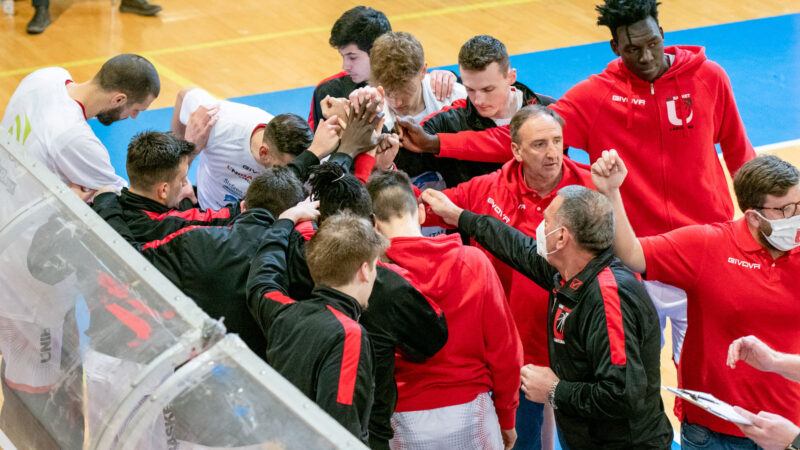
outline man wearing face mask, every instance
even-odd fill
[[[521,371],[522,389],[529,400],[541,403],[548,402],[554,409],[561,447],[567,449],[646,448],[669,449],[672,441],[672,429],[665,413],[660,393],[660,339],[656,311],[644,287],[635,275],[614,258],[612,243],[614,235],[614,213],[611,205],[602,195],[583,186],[570,185],[562,188],[545,210],[534,239],[490,215],[478,215],[455,206],[443,193],[427,189],[421,196],[441,218],[469,235],[490,252],[549,292],[549,311],[546,324],[549,350],[549,366],[527,364]]]
[[[510,122],[512,141],[511,147],[514,158],[497,171],[473,179],[443,192],[454,204],[479,214],[490,214],[529,236],[539,237],[537,226],[543,218],[543,212],[552,202],[560,188],[573,184],[592,187],[588,166],[579,164],[563,156],[563,120],[556,112],[542,105],[529,105],[516,112]],[[549,365],[546,324],[548,311],[548,291],[540,287],[523,274],[514,270],[499,259],[486,252],[498,274],[509,302],[524,350],[524,364]],[[521,397],[517,417],[518,449],[539,448],[553,437],[540,433],[543,421],[551,423],[544,431],[552,429],[552,410],[543,415],[545,405]],[[426,225],[440,225],[440,219],[433,214],[428,214],[429,220]]]
[[[121,54],[108,60],[91,80],[81,83],[74,83],[71,76],[64,68],[52,67],[38,70],[24,78],[13,94],[0,124],[3,133],[7,132],[31,155],[43,163],[83,199],[88,200],[100,187],[112,185],[120,188],[126,186],[126,181],[115,173],[107,150],[93,132],[87,121],[96,117],[101,124],[106,125],[131,117],[135,119],[140,112],[147,109],[160,92],[160,82],[157,71],[149,61],[139,55]]]
[[[760,405],[770,405],[770,412],[783,416],[795,423],[800,423],[800,386],[776,374],[764,373],[746,365],[731,372],[725,368],[727,344],[741,335],[755,335],[778,352],[800,354],[800,337],[793,319],[800,316],[796,279],[800,269],[800,172],[793,166],[775,156],[760,156],[744,164],[734,175],[734,190],[744,217],[728,222],[683,227],[661,235],[636,239],[625,214],[619,191],[627,172],[626,166],[615,150],[605,151],[592,168],[594,183],[613,203],[617,219],[615,250],[620,259],[633,270],[687,291],[689,321],[679,369],[680,387],[709,393],[722,400],[749,410],[758,410]],[[682,448],[757,448],[733,423],[725,421],[684,401],[682,411]]]

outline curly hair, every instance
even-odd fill
[[[658,24],[658,6],[660,2],[653,0],[605,0],[604,5],[598,5],[594,8],[599,13],[597,25],[606,26],[610,29],[613,38],[616,39],[616,30],[622,26],[627,26],[645,19],[651,16]]]
[[[343,168],[334,163],[326,162],[310,169],[310,176],[309,183],[311,187],[311,198],[320,202],[318,223],[322,223],[326,218],[339,212],[347,210],[363,218],[370,218],[372,213],[372,205],[370,197],[365,187],[357,178],[345,172]]]
[[[342,16],[333,24],[329,41],[330,45],[336,48],[340,48],[352,44],[356,44],[360,50],[369,53],[374,41],[381,35],[386,32],[391,31],[391,26],[385,14],[372,8],[363,6],[357,6],[342,14]]]
[[[375,86],[382,86],[386,92],[398,92],[404,90],[410,82],[423,71],[425,64],[423,47],[413,35],[405,32],[387,32],[376,39],[370,52],[371,84]]]

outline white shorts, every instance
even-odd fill
[[[391,418],[391,424],[394,431],[394,437],[390,442],[390,448],[394,450],[407,449],[413,450],[456,449],[504,449],[498,419],[489,393],[481,393],[473,401],[463,404],[427,410],[394,413]]]
[[[666,324],[666,317],[670,318],[672,337],[672,350],[674,362],[677,364],[680,359],[680,355],[688,323],[687,320],[687,295],[683,290],[673,286],[656,281],[649,281],[645,280],[643,283],[649,294],[658,314],[661,328],[661,343],[663,348],[664,342],[664,331]]]

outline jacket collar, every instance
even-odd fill
[[[171,211],[172,209],[154,200],[131,192],[128,188],[123,187],[119,199],[120,204],[122,205],[124,209],[135,209],[148,211],[160,214]]]
[[[337,290],[323,286],[318,286],[313,289],[313,294],[317,295],[325,301],[330,306],[346,315],[355,321],[359,321],[362,311],[361,305],[352,297]]]
[[[467,122],[471,129],[476,130],[481,130],[497,126],[491,118],[481,116],[468,97],[467,100]],[[512,87],[523,92],[523,106],[530,105],[538,103],[542,103],[542,99],[528,87],[519,82],[515,82]]]
[[[584,269],[571,279],[566,281],[562,280],[561,276],[558,272],[554,277],[556,287],[555,291],[576,301],[581,297],[584,288],[595,279],[599,273],[612,263],[615,257],[613,247],[609,247],[588,262]]]

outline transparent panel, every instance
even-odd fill
[[[13,143],[0,136],[0,381],[2,389],[0,428],[18,448],[116,449],[234,448],[285,449],[365,448],[361,443],[248,349],[236,335],[224,336],[224,327],[206,315],[145,260],[44,166],[31,160]]]
[[[166,439],[181,448],[190,449],[220,448],[279,449],[364,448],[360,442],[287,381],[253,354],[237,336],[231,335],[178,371],[155,395],[163,400],[154,405],[156,419],[143,419],[128,431],[163,436],[163,429],[169,430]],[[126,445],[122,448],[134,449],[136,445]],[[140,416],[144,417],[144,410],[140,410]]]
[[[49,174],[40,174],[44,167],[14,156],[0,144],[0,352],[2,356],[2,385],[4,398],[14,395],[59,447],[81,448],[85,437],[91,448],[119,412],[125,417],[131,413],[118,411],[128,398],[128,408],[137,408],[135,397],[145,395],[173,372],[173,364],[187,361],[193,348],[200,350],[201,344],[188,342],[184,335],[192,334],[200,341],[203,316],[192,302],[165,298],[165,294],[179,295],[166,280],[144,280],[140,269],[134,269],[127,259],[136,254],[62,183]],[[27,447],[24,439],[33,435],[7,430],[16,446]],[[7,416],[12,401],[3,403],[2,416]],[[176,304],[196,310],[187,316]],[[165,353],[175,356],[164,360]],[[125,424],[117,419],[117,428]]]

